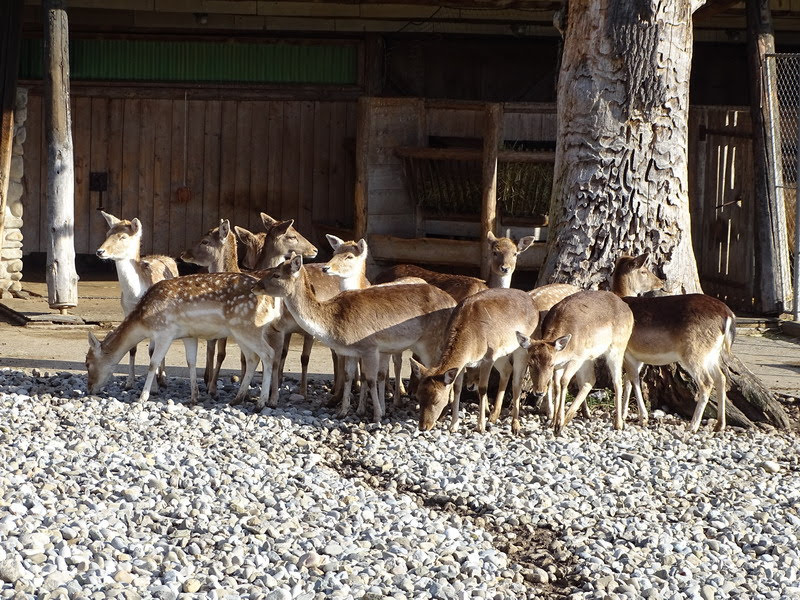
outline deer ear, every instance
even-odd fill
[[[226,239],[230,233],[231,229],[229,220],[225,219],[221,219],[219,226],[219,235],[220,239]]]
[[[302,259],[302,255],[296,254],[290,259],[290,272],[293,274],[298,272],[301,268],[303,263]]]
[[[261,212],[260,217],[265,228],[269,229],[279,221],[270,216],[265,213]]]
[[[530,337],[516,330],[516,335],[518,343],[522,348],[527,349],[532,345],[532,341]]]
[[[107,213],[101,210],[101,215],[103,216],[107,223],[109,227],[113,227],[115,225],[120,222],[120,219],[109,213]]]
[[[272,230],[277,236],[284,235],[293,224],[293,219],[290,220],[279,222],[273,226]]]
[[[91,350],[92,349],[96,351],[100,349],[101,343],[91,331],[89,331],[88,334],[88,339]]]
[[[487,234],[487,240],[489,244],[493,244],[498,240],[492,231],[488,231]]]
[[[140,220],[137,218],[131,219],[131,223],[134,235],[135,235],[141,232],[141,228],[142,228]]]
[[[410,362],[411,370],[414,376],[420,381],[425,375],[425,367],[421,363],[417,361],[413,358],[410,358]]]
[[[368,251],[367,241],[363,238],[358,241],[357,245],[359,250],[359,256],[366,255]]]
[[[535,236],[525,236],[518,241],[517,248],[518,254],[526,250],[531,247],[535,240]]]
[[[458,374],[458,368],[451,368],[445,372],[443,377],[445,385],[449,385],[454,382]]]
[[[645,265],[649,257],[649,253],[646,252],[634,258],[632,262],[633,262],[635,268],[640,268]]]
[[[256,236],[248,230],[242,227],[238,226],[234,226],[234,232],[237,237],[241,242],[249,245],[252,244]]]
[[[339,247],[345,243],[342,239],[334,235],[330,234],[326,234],[326,238],[334,251],[336,251]]]
[[[567,334],[555,340],[552,344],[556,351],[562,351],[567,346],[571,339],[571,334]]]

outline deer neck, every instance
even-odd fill
[[[137,253],[136,258],[127,258],[114,261],[116,268],[121,290],[122,302],[126,314],[130,312],[138,301],[144,294],[147,290],[149,286],[145,280],[141,266],[141,261]]]
[[[511,281],[513,273],[504,274],[500,274],[496,272],[492,271],[489,278],[487,284],[489,288],[511,288]]]
[[[631,286],[622,278],[615,275],[612,279],[611,291],[615,294],[620,297],[625,297],[636,296],[638,295],[635,289]]]
[[[147,332],[136,322],[126,318],[118,327],[109,333],[101,343],[103,360],[114,361],[110,364],[118,364],[128,351],[148,336]]]
[[[366,277],[366,267],[364,264],[362,268],[358,273],[346,278],[340,278],[340,284],[339,289],[342,291],[364,289],[370,287],[370,283]]]
[[[329,339],[332,322],[331,312],[328,308],[327,303],[320,302],[316,296],[305,268],[301,268],[297,281],[284,298],[286,308],[292,315],[300,326],[314,336],[319,338],[324,342]]]
[[[209,273],[226,272],[230,272],[237,273],[241,272],[238,263],[238,252],[235,237],[231,233],[225,241],[221,249],[220,253],[208,267]]]

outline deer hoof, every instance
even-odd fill
[[[649,422],[648,418],[640,418],[639,421],[639,425],[642,427],[647,427]]]
[[[520,433],[521,428],[520,423],[518,420],[513,420],[511,426],[512,433],[515,435],[519,435]]]

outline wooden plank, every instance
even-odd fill
[[[300,106],[298,102],[288,101],[284,103],[283,134],[283,175],[281,205],[281,213],[286,218],[292,218],[297,220],[300,214],[299,195],[300,162],[301,157],[300,120]],[[310,235],[310,231],[303,231],[303,235]]]
[[[186,203],[179,201],[177,192],[186,182],[186,174],[188,167],[184,152],[186,145],[184,140],[185,124],[188,119],[188,103],[183,100],[173,102],[172,109],[171,163],[170,167],[171,183],[169,219],[169,234],[168,253],[173,256],[177,256],[185,249],[186,227]]]
[[[153,236],[154,218],[153,195],[153,181],[155,130],[154,116],[155,100],[142,100],[141,105],[141,113],[138,170],[138,207],[137,214],[142,224],[141,254],[145,255],[153,253]]]
[[[174,192],[171,183],[171,162],[182,157],[172,157],[172,130],[173,100],[157,100],[154,112],[155,131],[153,165],[153,252],[159,254],[169,253],[170,224],[169,219],[171,202],[174,196]]]
[[[107,120],[108,142],[107,166],[108,172],[108,188],[105,200],[106,211],[122,219],[122,182],[123,158],[124,99],[112,99],[109,104],[109,108]],[[104,229],[104,237],[108,228],[101,216],[101,225]]]
[[[206,101],[195,101],[189,100],[188,141],[188,166],[187,177],[191,195],[186,210],[186,231],[183,243],[184,249],[188,247],[201,237],[205,231],[203,227],[204,185],[204,141],[205,113]]]
[[[333,225],[328,204],[329,174],[330,164],[330,136],[331,102],[315,102],[314,154],[313,175],[313,221]],[[366,173],[367,165],[363,165]],[[358,235],[358,227],[355,234]],[[363,102],[359,98],[359,103]]]
[[[355,104],[348,102],[346,105],[346,113],[345,136],[343,143],[342,153],[344,160],[345,175],[344,180],[344,194],[343,198],[344,206],[344,222],[347,227],[351,227],[354,222],[354,218],[355,208],[354,203],[355,179],[355,165],[354,144],[357,112]],[[420,126],[424,125],[424,119],[420,121]]]
[[[252,150],[251,139],[252,133],[251,126],[252,102],[241,102],[238,106],[236,128],[236,150],[234,207],[233,217],[236,223],[248,223],[247,227],[252,229],[253,223],[250,218],[250,167],[252,158]]]
[[[481,240],[486,240],[488,233],[496,231],[497,176],[499,147],[503,136],[502,131],[502,104],[490,104],[486,106],[483,150],[482,173]],[[488,244],[484,243],[481,246],[481,277],[488,280],[491,256],[491,250]]]
[[[121,213],[120,218],[131,219],[138,216],[139,207],[138,200],[139,188],[138,184],[140,155],[139,157],[141,114],[141,100],[136,99],[124,100],[122,144],[123,144],[121,183]]]
[[[330,127],[331,131],[331,148],[330,152],[331,162],[329,196],[328,203],[332,212],[332,223],[344,226],[343,217],[345,213],[345,203],[351,200],[344,198],[345,175],[346,165],[343,142],[346,135],[346,104],[337,101],[332,107]]]
[[[456,266],[474,266],[480,262],[482,247],[487,245],[477,240],[473,241],[452,240],[433,238],[400,238],[389,235],[370,234],[368,241],[371,255],[377,260],[383,260],[398,263],[432,264]],[[535,270],[540,268],[546,253],[546,242],[535,242],[532,246],[518,257],[517,270]]]
[[[298,218],[302,232],[312,232],[313,212],[313,186],[315,114],[313,102],[303,101],[301,107],[300,116],[301,126],[300,133],[301,145],[300,178],[298,191],[299,197],[299,211]]]
[[[89,243],[90,221],[92,217],[91,203],[89,191],[89,171],[90,151],[92,134],[91,127],[91,99],[83,97],[73,98],[73,134],[75,186],[74,191],[74,206],[75,224],[74,228],[76,253],[93,253]]]
[[[224,101],[221,108],[221,152],[219,217],[231,220],[232,224],[246,227],[250,226],[247,221],[237,222],[234,214],[235,198],[235,182],[237,115],[239,103],[234,101]]]
[[[42,97],[37,95],[29,95],[27,108],[26,133],[27,137],[24,143],[24,169],[25,187],[23,223],[22,231],[23,235],[24,253],[43,251],[43,247],[40,243],[41,204],[43,200],[41,172],[43,163],[42,156],[43,137],[42,132]]]
[[[440,148],[418,147],[400,146],[395,149],[396,156],[434,160],[451,160],[474,161],[482,160],[483,150],[476,148]],[[497,152],[498,159],[502,162],[537,163],[552,163],[555,159],[555,153],[543,151],[524,151],[502,150]]]
[[[110,106],[110,100],[103,98],[91,98],[91,141],[89,167],[90,172],[107,172],[107,159],[109,151],[108,128],[108,114]],[[107,230],[107,225],[97,209],[101,200],[105,203],[108,195],[106,190],[105,192],[89,192],[90,211],[87,217],[89,231],[89,252],[94,253],[104,240]]]
[[[284,106],[283,102],[274,101],[270,103],[268,114],[268,143],[269,151],[267,165],[268,174],[267,195],[267,208],[266,213],[275,218],[280,219],[289,218],[293,215],[287,215],[282,213],[283,182],[282,178],[283,160],[283,116]],[[260,223],[253,223],[260,231],[262,227]],[[258,215],[253,215],[254,220]]]
[[[253,158],[250,171],[250,186],[249,207],[247,217],[244,222],[254,224],[259,232],[263,229],[258,216],[261,211],[267,212],[268,174],[267,161],[269,145],[268,124],[268,102],[253,102],[251,112],[251,154]]]
[[[205,112],[203,170],[203,185],[202,222],[201,229],[203,233],[219,225],[220,194],[221,134],[221,102],[213,100],[207,102]]]

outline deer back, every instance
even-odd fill
[[[438,273],[413,265],[402,264],[393,266],[380,273],[375,279],[374,283],[379,284],[387,283],[405,277],[417,277],[447,292],[457,303],[479,291],[488,289],[486,283],[479,279],[467,276]]]

